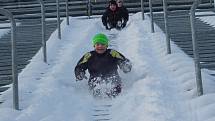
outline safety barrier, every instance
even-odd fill
[[[18,88],[18,79],[17,66],[16,57],[17,59],[16,52],[16,24],[14,19],[12,13],[7,10],[3,9],[0,9],[0,14],[4,15],[5,16],[10,20],[11,24],[11,44],[12,54],[11,52],[12,56],[12,74],[13,90],[13,105],[14,109],[19,110],[19,103]]]
[[[58,38],[61,39],[61,32],[60,19],[60,10],[59,6],[60,8],[59,1],[60,0],[56,0],[57,5],[56,3],[57,11],[57,22],[58,34]]]
[[[164,18],[165,28],[166,40],[167,54],[171,54],[170,39],[169,34],[168,23],[167,8],[167,4],[166,0],[163,0],[163,6]],[[154,28],[154,24],[153,9],[152,0],[149,0],[149,4],[150,14],[151,28],[151,32],[154,33],[155,32]]]
[[[10,20],[11,26],[11,38],[12,54],[12,74],[13,92],[13,105],[14,109],[19,110],[19,102],[18,85],[18,64],[17,59],[16,44],[17,36],[16,38],[16,33],[17,33],[15,20],[13,14],[8,10],[4,9],[0,9],[0,14],[4,15],[4,16]],[[46,25],[48,26],[51,24],[55,24],[53,23],[46,24],[45,15],[45,7],[44,2],[45,1],[41,0],[36,1],[40,3],[41,11],[41,24],[37,24],[37,23],[34,25],[28,24],[30,25],[23,25],[23,27],[27,27],[28,28],[32,26],[33,27],[37,26],[41,26],[41,30],[37,30],[35,31],[41,32],[42,37],[42,41],[43,59],[44,62],[47,63],[47,59],[46,44]],[[34,34],[28,35],[22,32],[21,34],[28,36],[26,38],[30,37],[34,39],[36,39],[35,36],[32,35]],[[60,27],[60,16],[58,16],[58,23]],[[30,42],[23,42],[23,41],[19,43],[21,44],[22,43],[32,43]],[[57,9],[59,9],[59,5],[57,5]],[[23,20],[26,22],[29,20]],[[69,20],[69,15],[68,17],[68,22]],[[58,36],[61,37],[61,36],[62,35]],[[58,2],[57,0],[56,2]],[[7,26],[6,28],[8,28]],[[8,76],[10,76],[9,74]]]
[[[69,0],[66,0],[66,15],[67,25],[69,25]]]
[[[166,40],[167,54],[171,54],[171,49],[170,40],[170,36],[168,24],[169,22],[168,23],[168,18],[167,11],[168,13],[167,8],[167,4],[166,0],[163,0],[163,4],[164,18],[165,30]]]
[[[152,0],[149,0],[149,5],[150,13],[151,27],[151,32],[154,33],[154,24],[153,11],[152,4]]]
[[[197,92],[198,96],[204,95],[203,94],[203,88],[201,72],[201,68],[210,67],[215,67],[215,63],[207,63],[209,64],[200,63],[199,49],[196,35],[196,31],[197,31],[195,23],[196,19],[196,17],[209,16],[215,16],[215,14],[209,14],[199,15],[195,15],[196,11],[196,9],[201,2],[202,1],[196,0],[195,0],[191,8],[190,13],[190,19],[192,35],[192,41],[193,51],[195,66],[196,79],[197,87]],[[209,2],[212,3],[212,1]]]
[[[191,27],[192,37],[193,51],[195,66],[196,79],[197,87],[197,92],[198,96],[199,96],[203,95],[203,91],[202,80],[201,73],[199,57],[198,46],[196,39],[195,21],[195,15],[196,9],[198,5],[200,2],[199,0],[195,0],[191,8],[190,13],[190,17]]]
[[[43,0],[37,0],[40,2],[41,8],[41,15],[42,29],[42,41],[43,55],[43,60],[46,64],[47,62],[47,57],[46,42],[46,37],[45,39],[46,34],[46,30],[45,15],[45,8]]]
[[[142,17],[143,21],[145,19],[144,14],[144,0],[141,0],[141,7]]]

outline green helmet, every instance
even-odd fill
[[[105,34],[99,33],[100,34],[96,34],[93,38],[93,42],[92,40],[93,45],[97,44],[98,43],[103,44],[107,46],[108,46],[108,42],[109,40]]]

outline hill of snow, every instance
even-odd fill
[[[172,54],[166,54],[165,39],[165,35],[158,26],[155,26],[155,33],[151,33],[150,26],[150,21],[148,17],[143,22],[140,12],[131,16],[128,26],[124,30],[118,31],[116,30],[106,31],[102,25],[100,18],[89,19],[81,18],[70,18],[71,25],[67,26],[65,21],[62,22],[62,40],[57,39],[57,30],[52,34],[47,44],[48,60],[48,64],[42,62],[42,51],[40,50],[31,61],[31,62],[19,75],[19,84],[20,106],[21,110],[17,111],[12,109],[12,89],[10,89],[3,94],[1,98],[5,101],[0,106],[0,121],[86,121],[100,119],[104,119],[112,121],[215,121],[215,85],[214,78],[208,73],[212,72],[208,70],[203,70],[202,73],[205,95],[200,97],[196,96],[195,72],[193,59],[189,57],[172,42]],[[74,76],[74,67],[83,54],[93,49],[91,40],[94,35],[101,32],[106,34],[111,38],[110,48],[116,49],[130,59],[133,64],[132,72],[125,74],[120,71],[123,82],[123,91],[117,98],[111,99],[94,99],[88,90],[87,79],[77,83]],[[98,115],[99,111],[104,111],[102,116]]]

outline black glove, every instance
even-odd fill
[[[85,77],[85,72],[78,72],[80,73],[76,75],[76,81],[81,81],[79,80],[87,79],[86,75]]]
[[[126,22],[123,22],[121,26],[123,29],[126,25]]]
[[[109,28],[106,24],[105,28],[108,30],[112,29],[110,28]]]
[[[121,27],[122,25],[122,21],[118,21],[117,24],[118,27]]]

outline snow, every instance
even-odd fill
[[[0,29],[0,37],[1,37],[9,32],[10,29]],[[12,25],[9,23],[0,23],[0,28],[6,27],[10,27]],[[18,22],[15,24],[18,26],[21,24]]]
[[[9,31],[9,29],[0,29],[0,37],[1,37]],[[9,26],[9,24],[1,23],[0,26],[0,28],[3,27]]]
[[[215,95],[215,87],[214,77],[209,74],[213,71],[205,70],[202,71],[204,90],[205,94],[199,98],[196,94],[195,72],[193,59],[188,56],[173,43],[171,42],[172,54],[166,54],[165,35],[157,25],[155,25],[155,33],[151,33],[150,26],[150,21],[148,17],[143,22],[140,12],[131,16],[127,27],[120,31],[114,30],[108,31],[103,28],[100,18],[87,19],[71,17],[70,20],[71,25],[67,26],[65,19],[62,23],[62,40],[57,39],[57,30],[52,34],[47,43],[48,63],[43,63],[42,49],[33,58],[30,63],[19,75],[19,82],[20,110],[16,111],[12,109],[12,88],[5,92],[1,97],[4,103],[0,105],[0,121],[82,121],[93,120],[101,118],[113,121],[215,121]],[[91,39],[95,34],[101,32],[105,33],[111,38],[110,47],[117,50],[130,59],[133,65],[132,71],[127,74],[120,72],[123,82],[123,89],[121,95],[113,99],[94,99],[88,90],[87,80],[76,82],[73,71],[76,64],[83,54],[93,49]],[[105,116],[96,116],[98,112],[94,110],[102,110]]]
[[[215,27],[215,22],[213,21],[215,17],[215,15],[211,16],[198,17],[199,19],[212,26]],[[197,12],[196,15],[211,15],[215,13],[211,11],[212,12]]]

